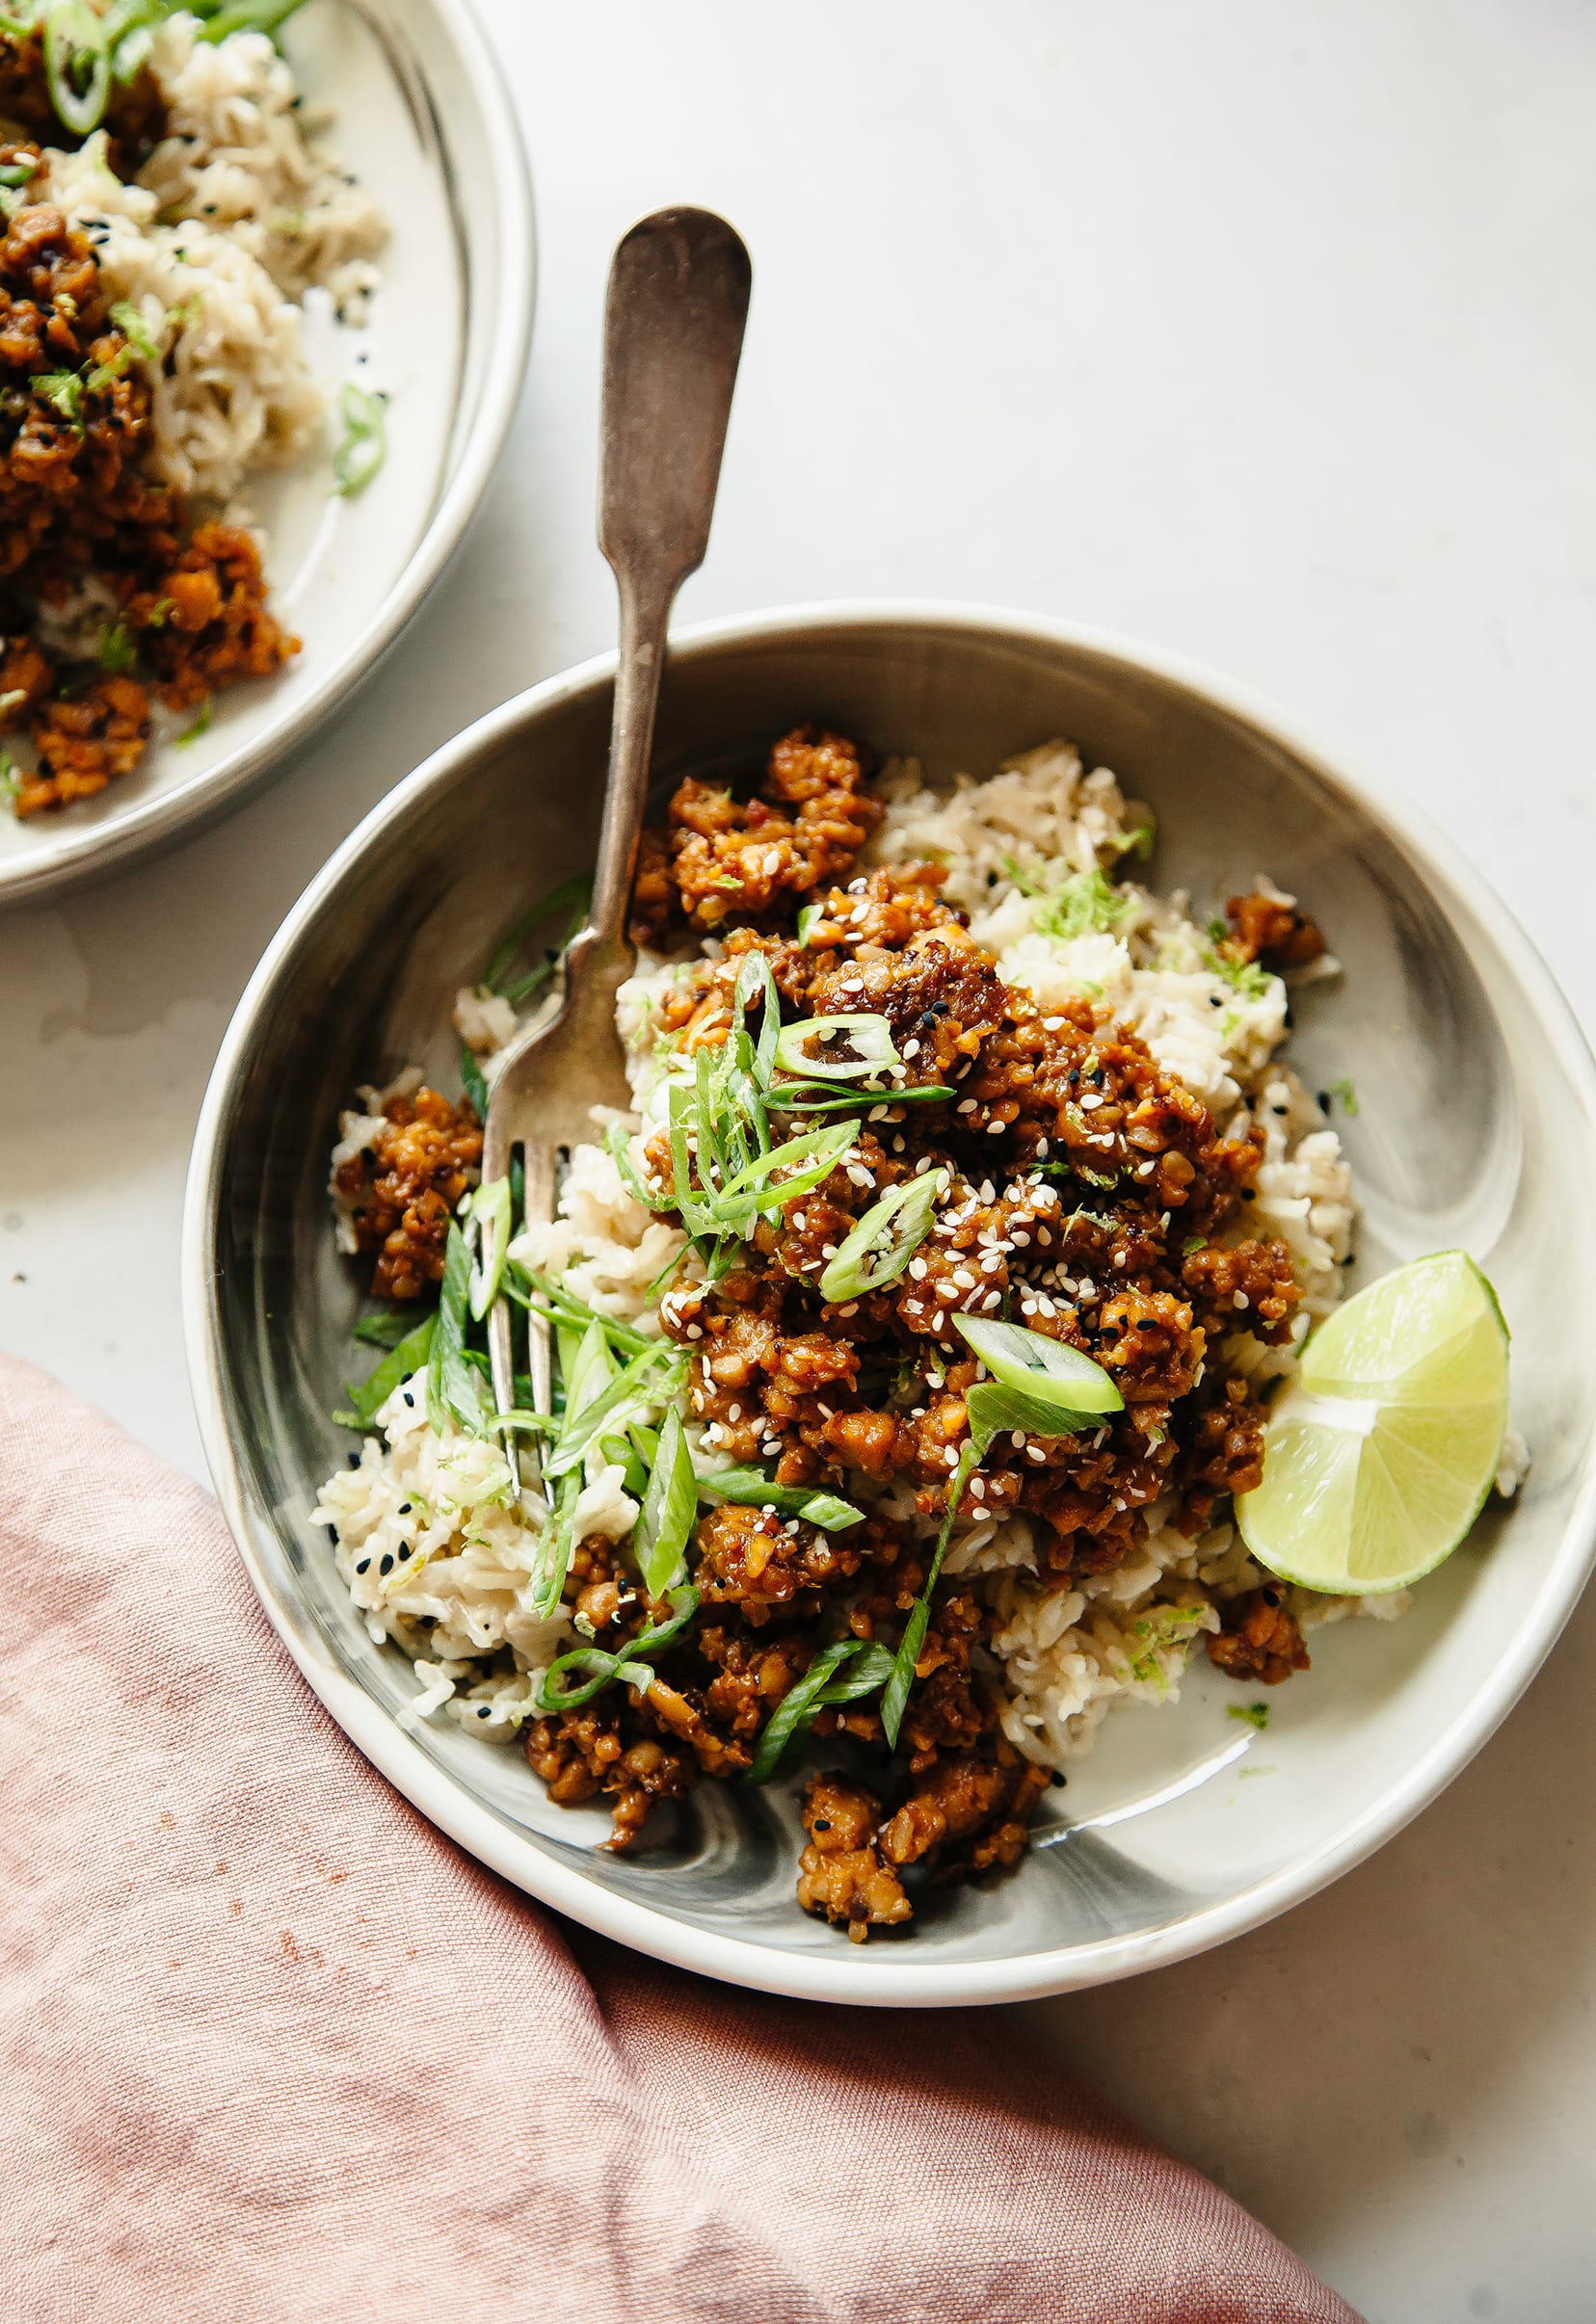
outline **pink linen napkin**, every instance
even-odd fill
[[[265,1622],[213,1503],[31,1366],[0,1359],[0,1802],[5,1888],[0,1970],[0,2311],[13,2324],[1357,2324],[1352,2311],[1238,2206],[1079,2091],[1029,2070],[992,2015],[833,2010],[751,1996],[662,1968],[553,1920],[436,1834],[360,1757],[305,1685]]]

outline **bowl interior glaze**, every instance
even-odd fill
[[[207,1100],[191,1180],[187,1297],[195,1384],[218,1484],[266,1607],[317,1689],[365,1751],[435,1821],[533,1893],[641,1948],[740,1982],[822,1997],[900,2003],[1012,1998],[1098,1981],[1200,1949],[1305,1896],[1390,1835],[1459,1769],[1527,1683],[1576,1598],[1591,1562],[1596,1228],[1584,1192],[1593,1151],[1591,1063],[1556,990],[1523,937],[1476,881],[1218,681],[1096,634],[958,610],[855,608],[762,618],[688,634],[672,651],[657,742],[659,773],[752,771],[774,737],[806,719],[921,758],[933,779],[990,772],[1010,753],[1066,734],[1157,812],[1157,885],[1188,887],[1203,913],[1263,871],[1300,896],[1328,931],[1345,977],[1301,992],[1290,1056],[1313,1088],[1352,1076],[1359,1112],[1343,1125],[1363,1205],[1356,1281],[1424,1251],[1463,1244],[1492,1275],[1514,1334],[1514,1414],[1535,1454],[1530,1479],[1511,1510],[1491,1512],[1398,1623],[1352,1622],[1316,1634],[1313,1671],[1277,1693],[1266,1735],[1225,1716],[1243,1697],[1201,1663],[1175,1706],[1112,1712],[1092,1756],[1048,1796],[1034,1852],[1016,1878],[942,1896],[907,1938],[858,1948],[794,1908],[795,1799],[706,1786],[661,1846],[628,1859],[598,1850],[608,1817],[551,1809],[519,1755],[408,1715],[416,1681],[397,1652],[374,1648],[351,1612],[309,1508],[350,1441],[326,1416],[339,1398],[358,1284],[331,1247],[324,1186],[337,1113],[355,1086],[415,1061],[450,1089],[459,1082],[448,1003],[523,900],[593,858],[611,696],[607,661],[534,690],[456,740],[368,817],[290,916],[240,1007]]]

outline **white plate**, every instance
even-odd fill
[[[498,69],[463,0],[315,0],[288,25],[285,41],[308,105],[334,113],[330,145],[380,201],[391,227],[366,325],[343,328],[313,298],[305,341],[317,380],[330,388],[351,376],[389,391],[387,461],[364,493],[346,501],[331,494],[330,442],[286,473],[247,479],[248,506],[267,529],[275,608],[303,637],[303,650],[279,677],[223,693],[208,730],[189,743],[154,742],[140,768],[90,803],[28,819],[0,818],[0,904],[26,902],[149,853],[220,814],[275,768],[371,670],[437,579],[473,515],[504,441],[524,375],[534,302],[534,241],[530,189],[519,136]]]

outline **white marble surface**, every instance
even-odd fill
[[[200,1467],[180,1349],[175,1253],[186,1148],[215,1044],[261,944],[332,843],[424,752],[509,693],[610,641],[612,594],[592,542],[598,320],[608,247],[631,216],[671,198],[723,206],[754,249],[757,300],[710,563],[683,599],[687,617],[838,593],[962,595],[1071,614],[1158,639],[1265,689],[1448,826],[1529,923],[1589,1022],[1596,1011],[1588,873],[1596,690],[1593,489],[1596,15],[1579,0],[1144,0],[1133,10],[1072,0],[815,0],[782,12],[725,0],[607,0],[601,9],[481,0],[524,115],[539,195],[544,266],[533,372],[500,485],[460,561],[374,688],[272,792],[184,854],[61,907],[0,925],[0,1340],[52,1367],[181,1464]],[[1596,1977],[1596,1608],[1585,1608],[1506,1730],[1420,1824],[1328,1895],[1205,1961],[1028,2012],[1029,2027],[1260,2212],[1370,2317],[1402,2324],[1493,2317],[1546,2324],[1589,2317]]]

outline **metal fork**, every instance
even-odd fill
[[[518,1148],[523,1159],[527,1222],[554,1217],[562,1154],[593,1134],[592,1108],[630,1102],[614,1014],[618,989],[636,964],[625,928],[647,799],[652,744],[672,604],[705,552],[751,287],[749,253],[732,227],[711,213],[681,207],[648,216],[623,237],[612,262],[606,299],[598,541],[619,584],[620,635],[607,786],[589,920],[566,951],[563,999],[556,1016],[518,1037],[496,1073],[488,1109],[482,1168],[485,1180],[508,1176]],[[510,1305],[502,1296],[490,1316],[492,1385],[499,1413],[516,1405]],[[535,1310],[529,1317],[529,1367],[535,1410],[551,1409],[551,1361],[548,1324]],[[519,1467],[512,1434],[506,1451],[519,1491]]]

